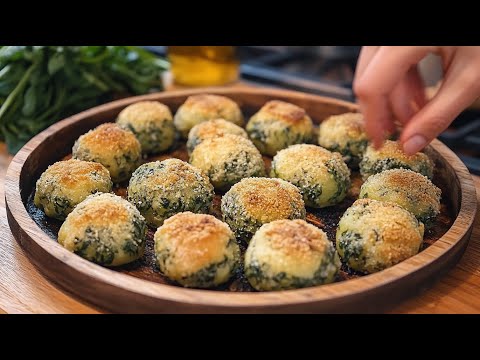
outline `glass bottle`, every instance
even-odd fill
[[[171,66],[171,70],[175,84],[191,86],[211,86],[228,84],[238,80],[239,74],[239,62],[235,55],[235,47],[231,46],[168,46],[168,56]]]

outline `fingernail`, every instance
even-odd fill
[[[403,151],[408,155],[412,155],[424,148],[427,144],[427,140],[421,135],[415,135],[411,137],[408,140],[403,143]]]

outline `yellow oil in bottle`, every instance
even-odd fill
[[[231,46],[168,46],[168,55],[175,84],[191,86],[211,86],[228,84],[237,80],[239,75],[239,62],[235,55],[235,47]]]

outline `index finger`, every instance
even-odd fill
[[[375,54],[355,83],[354,84],[354,90],[357,96],[360,107],[365,117],[366,125],[366,132],[372,140],[375,147],[377,147],[383,142],[385,135],[395,129],[394,121],[390,107],[388,95],[392,92],[395,87],[406,75],[408,71],[412,66],[420,61],[431,49],[427,47],[381,47]]]
[[[376,53],[380,47],[378,46],[363,46],[360,52],[360,54],[357,62],[355,71],[354,82],[358,80],[370,62],[373,57]]]
[[[358,79],[357,84],[357,96],[365,98],[378,95],[386,95],[395,87],[400,80],[404,78],[408,70],[426,56],[432,50],[428,47],[411,47],[405,46],[401,47],[389,46],[383,46],[376,52],[371,60]]]

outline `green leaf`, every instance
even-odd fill
[[[36,105],[37,100],[37,90],[35,86],[31,85],[25,93],[24,97],[24,101],[22,109],[22,114],[27,117],[32,115],[34,113]],[[38,94],[39,95],[41,96],[41,94]]]
[[[3,46],[0,50],[0,63],[9,62],[13,62],[18,60],[22,58],[24,55],[25,46]]]
[[[163,89],[160,75],[168,66],[168,62],[138,47],[130,46],[27,46],[21,47],[3,46],[0,50],[0,138],[5,138],[10,151],[15,152],[30,138],[51,124],[65,117],[112,99],[115,94],[129,94],[133,95],[146,93],[156,88]]]
[[[64,53],[56,53],[49,59],[48,64],[48,71],[49,75],[53,75],[63,67],[65,63],[65,58],[63,54]]]

